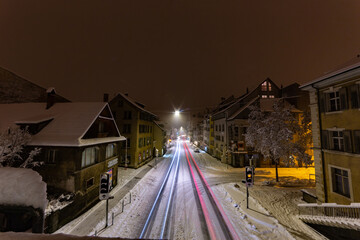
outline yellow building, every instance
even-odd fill
[[[151,160],[153,156],[153,143],[154,139],[153,135],[154,123],[153,121],[157,118],[156,115],[146,110],[144,105],[130,98],[125,94],[119,93],[109,103],[115,120],[121,134],[127,138],[127,148],[123,145],[120,152],[121,157],[120,166],[124,166],[138,168]],[[125,161],[125,155],[127,152],[127,161]]]
[[[360,201],[360,183],[360,93],[360,62],[354,64],[330,73],[300,87],[301,88],[310,92],[310,103],[312,119],[312,125],[316,179],[316,193],[319,202],[328,202],[342,204],[347,204]]]
[[[154,127],[153,136],[154,140],[153,145],[153,151],[155,151],[153,155],[156,156],[156,150],[157,152],[159,157],[164,155],[166,151],[166,131],[162,128],[164,127],[156,122],[154,122]]]

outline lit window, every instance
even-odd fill
[[[114,143],[110,144],[108,144],[106,148],[106,158],[108,158],[112,157],[116,155],[116,144]]]
[[[268,91],[272,91],[272,86],[270,82],[268,82]]]
[[[269,98],[274,98],[274,95],[269,95]]]
[[[97,159],[97,148],[95,147],[89,147],[91,148],[86,148],[82,153],[82,162],[81,167],[85,167],[91,165],[95,163]]]
[[[266,81],[262,83],[261,88],[262,91],[267,91],[267,81]]]
[[[332,180],[333,192],[335,192],[344,196],[349,197],[350,197],[350,193],[349,180],[348,172],[349,171],[332,167],[331,166]]]
[[[267,98],[267,95],[262,95],[262,98]]]

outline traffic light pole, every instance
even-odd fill
[[[247,195],[247,209],[249,209],[249,189],[248,191],[249,187],[247,186],[246,185]]]
[[[108,203],[109,199],[113,199],[114,197],[115,196],[111,196],[107,199],[106,200],[106,219],[105,228],[109,227],[108,226]]]

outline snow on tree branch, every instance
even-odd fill
[[[284,100],[279,100],[274,102],[273,111],[269,112],[263,112],[258,105],[254,105],[250,106],[249,122],[249,126],[245,135],[246,144],[251,147],[253,147],[255,151],[261,153],[265,158],[269,158],[273,160],[278,164],[281,157],[284,160],[286,165],[294,165],[294,155],[299,163],[307,165],[311,164],[311,156],[306,153],[309,136],[309,133],[311,139],[311,133],[309,125],[306,121],[308,121],[308,117],[304,115],[302,124],[300,124],[291,111],[291,108],[284,106]],[[296,139],[293,138],[297,135]]]
[[[41,148],[36,148],[27,153],[24,148],[31,140],[31,136],[26,129],[22,129],[14,127],[0,134],[0,167],[6,167],[4,166],[14,167],[31,168],[42,164],[42,162],[36,161],[35,162],[34,157],[40,153]]]

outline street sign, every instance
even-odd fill
[[[100,179],[99,195],[99,199],[102,200],[107,200],[109,197],[110,177],[108,173],[103,173],[105,174],[101,174]]]

